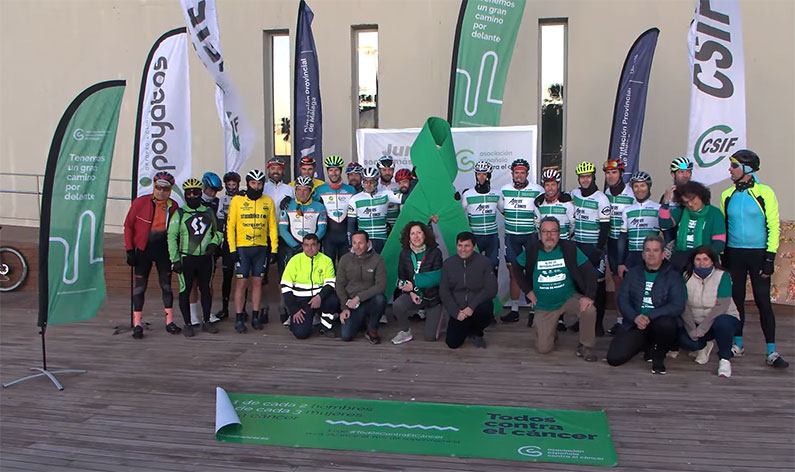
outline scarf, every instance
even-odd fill
[[[593,194],[598,190],[598,187],[595,182],[595,175],[590,184],[587,188],[580,187],[582,196],[584,197],[588,197]]]
[[[696,212],[691,211],[689,208],[685,207],[679,222],[679,229],[677,233],[677,238],[675,250],[682,251],[696,247],[706,243],[702,240],[703,232],[706,222],[706,217],[709,212],[709,205],[704,205],[702,209]],[[687,238],[689,231],[691,221],[695,221],[695,225],[692,230],[693,238],[689,243]]]
[[[410,244],[410,249],[411,249],[413,253],[418,254],[425,252],[427,248],[425,243],[424,245],[424,243],[420,246],[415,246]]]

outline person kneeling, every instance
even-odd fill
[[[282,275],[281,288],[286,308],[290,314],[290,329],[296,338],[301,339],[308,338],[312,332],[315,315],[320,314],[321,323],[326,330],[331,331],[333,327],[334,314],[339,311],[339,301],[335,292],[335,272],[333,264],[329,257],[319,252],[319,241],[315,234],[310,233],[303,237],[302,246],[302,252],[295,255],[289,260]]]
[[[607,359],[608,364],[615,366],[624,364],[642,350],[646,351],[645,359],[652,362],[652,374],[666,374],[664,362],[666,353],[676,345],[679,320],[685,306],[685,293],[682,277],[663,256],[664,240],[658,236],[650,236],[644,239],[642,256],[644,264],[629,269],[617,296],[617,305],[625,320],[608,348]]]
[[[579,322],[579,344],[575,355],[589,362],[597,361],[597,357],[592,351],[595,344],[595,327],[596,313],[594,302],[597,289],[597,274],[586,255],[579,249],[574,241],[561,240],[559,221],[553,217],[544,217],[540,223],[539,230],[541,245],[529,245],[524,257],[520,255],[511,269],[514,273],[514,278],[535,308],[536,349],[539,353],[544,354],[551,352],[555,345],[557,326],[559,317],[566,314],[577,314]]]
[[[342,340],[347,342],[353,339],[366,320],[368,325],[364,336],[372,344],[380,344],[380,338],[377,332],[379,320],[384,315],[386,307],[386,298],[384,294],[386,287],[386,266],[382,256],[373,250],[367,233],[362,230],[357,230],[351,236],[352,252],[345,254],[339,261],[337,266],[338,278],[336,288],[338,298],[345,301],[340,314]]]

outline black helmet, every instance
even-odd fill
[[[758,171],[760,167],[760,160],[758,156],[755,152],[748,150],[739,150],[732,155],[730,159],[731,162],[735,162],[742,165],[750,167],[751,171],[754,172]]]

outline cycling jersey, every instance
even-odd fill
[[[320,241],[325,236],[326,228],[326,210],[321,203],[311,200],[305,204],[299,204],[295,198],[287,206],[285,210],[281,211],[279,219],[279,234],[284,241],[292,248],[298,247],[302,244],[303,238],[306,234],[315,233]]]
[[[622,192],[615,196],[613,196],[609,189],[604,192],[608,199],[611,205],[610,225],[609,238],[618,240],[621,231],[622,219],[622,214],[626,207],[636,202],[631,187],[625,186]]]
[[[295,198],[295,188],[289,184],[282,182],[277,182],[269,181],[263,185],[263,195],[268,195],[271,199],[278,210],[282,201],[286,197]]]
[[[264,246],[269,246],[272,253],[276,253],[278,249],[278,230],[276,220],[276,210],[270,197],[264,195],[255,201],[244,195],[238,195],[233,198],[230,204],[227,226],[227,237],[230,252],[236,251],[237,247]]]
[[[350,185],[341,183],[338,188],[333,188],[331,183],[326,182],[316,188],[314,194],[322,203],[325,207],[328,221],[340,224],[344,222],[347,217],[348,206],[350,198],[356,193],[355,189]]]
[[[389,203],[387,209],[386,219],[387,225],[391,228],[396,222],[400,212],[400,203]],[[378,185],[378,191],[384,190],[393,192],[394,193],[399,193],[399,186],[396,181],[391,181],[386,186],[379,178]]]
[[[738,191],[734,185],[722,193],[721,197],[720,208],[723,213],[727,223],[728,233],[727,247],[754,249],[765,248],[767,252],[774,253],[778,251],[780,231],[779,208],[775,194],[769,186],[755,182],[753,186],[743,191]]]
[[[371,239],[384,240],[387,238],[387,208],[389,203],[401,204],[401,196],[389,190],[378,190],[372,195],[365,192],[358,193],[350,198],[348,209],[348,233],[351,234],[354,230],[359,229],[366,231]]]
[[[592,194],[587,197],[583,197],[581,188],[577,188],[571,192],[572,202],[575,208],[574,219],[574,240],[579,243],[595,244],[599,243],[600,223],[606,223],[610,221],[611,207],[610,202],[603,192],[597,190]]]
[[[211,208],[200,205],[196,210],[186,207],[179,208],[171,217],[168,230],[168,248],[170,260],[174,262],[181,260],[183,256],[202,256],[206,254],[207,245],[214,244],[220,247],[222,236]]]
[[[560,227],[560,239],[569,240],[573,231],[575,209],[572,201],[561,202],[559,199],[553,202],[547,202],[544,194],[536,198],[537,205],[534,205],[536,218],[535,224],[537,229],[540,225],[540,221],[545,217],[551,216],[558,220]]]
[[[621,233],[627,233],[628,245],[628,250],[635,252],[643,250],[643,242],[647,236],[659,236],[660,231],[659,220],[659,214],[660,204],[649,199],[643,202],[636,202],[626,207],[622,214],[622,224],[620,230]]]
[[[515,188],[513,183],[509,183],[503,186],[500,190],[501,197],[498,207],[499,211],[503,213],[504,217],[505,234],[529,234],[536,231],[535,218],[535,208],[534,201],[536,197],[544,192],[543,188],[539,185],[531,182],[528,182],[526,187],[520,190]]]
[[[496,234],[498,230],[496,219],[497,215],[500,198],[498,193],[491,191],[484,193],[479,193],[472,189],[466,189],[461,196],[461,203],[466,213],[473,234],[478,235],[485,235]]]

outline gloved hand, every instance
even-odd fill
[[[230,253],[230,256],[232,260],[233,264],[235,264],[239,262],[239,255],[237,251],[235,251]]]
[[[178,274],[182,272],[182,267],[183,269],[182,263],[181,261],[177,261],[172,263],[172,272],[178,273]]]
[[[280,210],[286,210],[287,207],[292,200],[293,199],[289,196],[285,196],[280,203]]]
[[[771,252],[766,252],[764,261],[763,261],[761,269],[761,274],[769,276],[773,274],[774,270],[775,253]]]
[[[135,249],[130,250],[126,251],[126,262],[129,266],[134,267],[136,264],[136,253]]]
[[[461,199],[461,195],[459,191],[456,191],[454,195],[454,199],[457,201],[460,201]]]
[[[220,249],[218,245],[214,243],[211,243],[206,247],[205,254],[212,255],[216,257],[219,255]]]
[[[278,258],[277,253],[269,253],[268,259],[269,261],[269,265],[277,264],[277,262]]]

